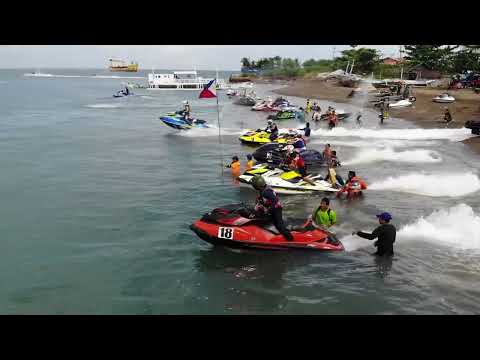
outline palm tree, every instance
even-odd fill
[[[251,66],[250,61],[248,58],[245,57],[241,59],[241,62],[242,66],[247,68]]]

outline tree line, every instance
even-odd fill
[[[302,76],[306,74],[332,71],[339,69],[350,69],[357,74],[367,75],[372,73],[386,77],[399,75],[401,66],[407,71],[419,65],[429,70],[439,71],[444,74],[456,74],[468,71],[480,72],[480,45],[404,45],[405,52],[404,61],[401,65],[387,65],[382,63],[381,53],[377,49],[365,48],[357,48],[352,44],[350,49],[343,50],[339,56],[332,59],[310,59],[300,63],[299,59],[283,58],[278,56],[266,58],[261,58],[255,61],[245,57],[241,61],[243,70],[258,71],[265,76]]]

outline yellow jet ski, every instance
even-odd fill
[[[240,141],[245,144],[256,145],[262,145],[268,143],[274,142],[276,143],[285,144],[292,140],[300,134],[294,129],[281,129],[278,136],[274,141],[270,140],[270,133],[260,129],[255,130],[248,130],[246,133],[239,137]]]

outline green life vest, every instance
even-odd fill
[[[329,226],[333,225],[336,221],[336,214],[329,208],[326,212],[322,212],[320,208],[319,206],[314,213],[313,219],[317,224],[325,226]],[[317,220],[317,216],[320,211],[320,217],[318,222]]]

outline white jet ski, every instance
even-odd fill
[[[323,180],[320,174],[315,175],[309,174],[309,178],[315,182],[315,186],[304,181],[296,171],[285,171],[281,169],[269,167],[265,164],[256,164],[253,168],[238,177],[241,186],[245,186],[253,189],[251,182],[255,175],[261,175],[265,180],[266,184],[274,189],[277,193],[284,194],[308,194],[330,192],[337,192],[340,190],[333,187],[330,182]]]

